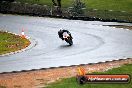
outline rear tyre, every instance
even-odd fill
[[[66,40],[64,40],[68,43],[69,43],[70,46],[73,45],[73,42],[71,38],[70,38]]]
[[[71,40],[69,43],[70,46],[73,45],[73,41]]]

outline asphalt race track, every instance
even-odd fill
[[[16,71],[27,70],[45,68],[64,66],[77,65],[82,64],[95,63],[109,61],[117,59],[124,59],[128,57],[132,57],[132,31],[118,28],[114,28],[100,25],[131,25],[132,27],[132,24],[126,23],[114,23],[110,22],[88,21],[72,20],[60,19],[48,18],[38,17],[20,16],[10,15],[6,15],[0,14],[0,29],[5,31],[7,30],[14,33],[20,34],[23,27],[26,35],[30,37],[33,41],[34,45],[27,50],[26,51],[11,55],[4,56],[0,56],[0,72],[7,72]],[[57,33],[60,28],[62,28],[66,29],[70,31],[73,37],[73,41],[74,45],[72,46],[68,46],[68,44],[60,39],[59,38]]]

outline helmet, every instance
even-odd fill
[[[64,28],[60,28],[60,31],[64,30],[62,29]]]

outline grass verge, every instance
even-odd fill
[[[132,81],[128,84],[87,84],[81,85],[77,84],[76,79],[77,78],[73,77],[71,78],[63,79],[60,81],[58,81],[47,86],[46,88],[132,88]],[[131,78],[132,76],[132,64],[126,64],[128,65],[124,65],[118,68],[114,68],[105,72],[97,72],[93,74],[130,74]]]
[[[0,30],[0,55],[12,52],[19,50],[20,50],[27,47],[30,43],[30,41],[17,35],[11,34],[12,33],[2,32]]]
[[[84,16],[92,18],[99,18],[100,20],[105,19],[107,21],[114,21],[114,22],[118,20],[118,21],[123,22],[132,22],[132,0],[82,0],[83,3],[84,1],[86,8],[84,11],[85,12]],[[33,4],[46,5],[50,6],[49,7],[50,10],[53,5],[52,0],[16,0],[17,2],[26,3]],[[70,14],[68,13],[64,13],[68,11],[68,7],[73,7],[74,0],[62,0],[62,12],[64,12],[63,16],[64,15],[65,16],[66,14]]]
[[[82,3],[83,1],[86,5],[86,8],[90,8],[102,10],[110,10],[119,11],[123,11],[132,12],[132,8],[131,10],[132,6],[132,0],[82,0]],[[52,0],[15,0],[23,3],[37,4],[46,5],[52,6]],[[62,7],[68,7],[72,6],[72,5],[74,1],[75,0],[62,0]]]

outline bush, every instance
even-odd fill
[[[83,2],[79,0],[75,0],[73,4],[73,8],[69,11],[72,12],[73,17],[74,16],[84,16],[84,9],[82,9],[86,7],[85,4],[84,2],[83,4]]]

